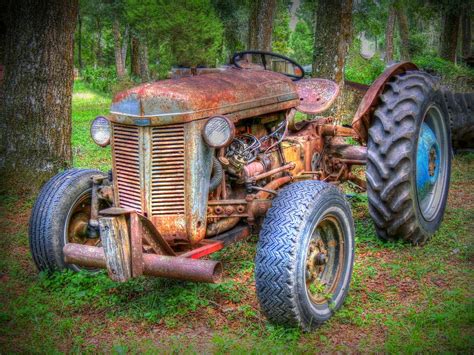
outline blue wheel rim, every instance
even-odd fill
[[[435,218],[441,206],[446,189],[445,187],[447,178],[449,146],[449,142],[446,124],[440,111],[436,106],[431,106],[426,112],[424,119],[420,127],[416,153],[416,195],[420,211],[425,220],[430,221]]]

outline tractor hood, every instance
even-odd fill
[[[161,125],[186,122],[219,114],[225,115],[234,120],[282,110],[296,106],[300,102],[295,83],[284,75],[269,71],[231,68],[227,68],[216,72],[181,78],[166,80],[145,84],[117,94],[114,99],[111,108],[111,120],[118,123],[140,125]]]

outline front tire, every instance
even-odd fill
[[[411,71],[397,76],[386,87],[380,98],[381,102],[375,111],[372,124],[369,130],[367,172],[369,210],[379,237],[384,240],[394,241],[401,239],[417,245],[425,243],[440,226],[444,213],[448,195],[452,155],[448,113],[443,96],[439,90],[437,82],[429,74],[417,71]]]
[[[354,227],[350,207],[344,197],[335,187],[323,182],[315,181],[304,181],[292,184],[282,189],[274,199],[263,224],[257,248],[255,273],[257,294],[262,311],[271,322],[278,324],[301,327],[307,331],[327,321],[343,303],[349,288],[354,258]]]
[[[48,272],[67,268],[76,271],[82,270],[77,266],[64,263],[63,247],[66,243],[71,242],[90,245],[96,245],[100,242],[99,238],[90,239],[86,235],[87,222],[90,215],[90,207],[92,184],[92,176],[103,173],[96,170],[70,169],[56,175],[44,185],[38,196],[30,217],[29,232],[30,248],[33,259],[39,271],[44,271]]]

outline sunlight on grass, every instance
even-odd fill
[[[93,119],[99,115],[108,116],[111,99],[106,95],[92,91],[82,81],[75,81],[72,104],[72,119],[73,123],[72,134],[73,158],[73,167],[84,168],[98,169],[102,171],[108,171],[111,167],[111,153],[110,146],[104,148],[95,144],[91,138],[90,133],[90,125]]]

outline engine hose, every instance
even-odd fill
[[[221,164],[216,157],[213,157],[213,161],[212,174],[210,181],[209,188],[209,192],[213,191],[221,184],[223,177],[224,172]]]

